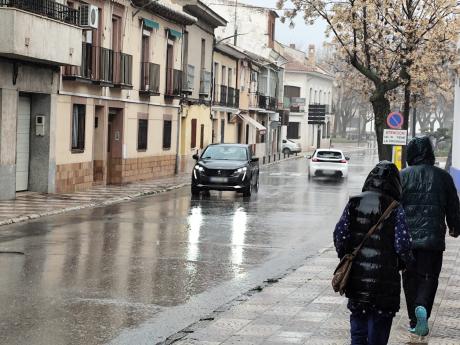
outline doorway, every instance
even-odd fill
[[[25,96],[19,96],[18,109],[17,115],[16,142],[16,191],[25,191],[29,189],[29,173],[30,151],[30,131],[31,109],[31,101],[29,97]]]
[[[106,164],[107,158],[105,146],[106,121],[105,106],[95,106],[93,150],[93,175],[94,183],[97,184],[103,183],[106,178]]]
[[[123,113],[122,109],[110,108],[109,109],[107,128],[107,184],[122,184],[122,163],[123,154],[122,156],[123,146],[122,144],[123,140]]]

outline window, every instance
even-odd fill
[[[200,127],[200,149],[203,149],[204,147],[204,125],[203,123]]]
[[[73,104],[72,128],[72,142],[71,149],[74,151],[80,151],[78,152],[84,151],[85,147],[85,127],[86,109],[86,105]]]
[[[163,149],[166,150],[170,149],[171,147],[171,143],[172,125],[172,121],[170,120],[164,120],[163,125]]]
[[[192,119],[191,122],[191,147],[192,149],[196,147],[197,125],[197,119]]]
[[[289,122],[287,129],[287,138],[290,139],[299,139],[299,122]]]
[[[205,39],[202,39],[201,42],[201,70],[205,69],[205,59],[206,47],[206,43]]]
[[[138,144],[137,149],[140,151],[145,151],[147,148],[148,128],[148,120],[146,119],[138,119]]]

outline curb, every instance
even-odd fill
[[[118,197],[102,201],[88,203],[76,206],[68,207],[61,209],[26,215],[22,215],[12,218],[0,221],[0,226],[15,224],[48,216],[59,215],[61,214],[85,209],[111,205],[144,197],[156,195],[191,185],[190,181],[185,183],[181,183],[173,186],[155,190],[148,190],[121,197]],[[266,164],[261,166],[262,168],[277,164],[281,162],[296,159],[303,157],[301,154],[297,156],[294,156]]]

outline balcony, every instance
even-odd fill
[[[202,69],[200,75],[200,95],[208,97],[210,95],[211,81],[211,72],[208,71],[204,69]]]
[[[290,110],[290,112],[297,113],[301,113],[305,112],[305,108],[306,100],[305,98],[295,97],[284,97],[284,108]]]
[[[167,68],[165,97],[178,97],[181,95],[182,83],[182,71],[177,69]]]
[[[228,89],[227,106],[233,108],[239,108],[239,90],[234,88],[229,87]]]
[[[234,108],[239,108],[239,90],[231,87],[227,87],[226,85],[216,85],[214,88],[214,97],[213,104],[218,105],[225,107]]]
[[[92,44],[83,42],[81,50],[81,64],[78,66],[68,66],[64,67],[63,80],[76,80],[98,84],[104,86],[116,86],[122,88],[132,88],[132,56],[121,52],[114,52],[110,49],[94,46]]]
[[[77,26],[79,15],[78,11],[51,0],[0,0],[0,30],[2,34],[0,40],[0,55],[6,57],[20,60],[36,62],[52,65],[81,65],[81,41],[82,29]]]
[[[133,85],[132,84],[132,67],[133,59],[132,55],[127,54],[119,52],[115,52],[114,55],[114,86],[124,89],[132,89]]]
[[[195,66],[193,65],[189,65],[184,66],[183,82],[182,91],[185,93],[191,94],[192,93],[194,89],[195,75]]]
[[[141,94],[150,96],[155,95],[160,95],[160,65],[148,62],[142,62],[141,65],[141,84],[139,92]]]
[[[262,95],[259,95],[259,107],[266,110],[275,111],[277,110],[277,100],[276,98]]]

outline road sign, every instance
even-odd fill
[[[403,146],[407,144],[407,130],[388,129],[384,129],[383,140],[383,144],[386,145],[401,145]]]
[[[401,113],[399,112],[391,112],[387,117],[387,124],[389,128],[394,129],[401,129],[404,123],[404,119]]]
[[[312,104],[308,105],[308,124],[323,124],[325,123],[326,111],[326,105],[315,104]]]

